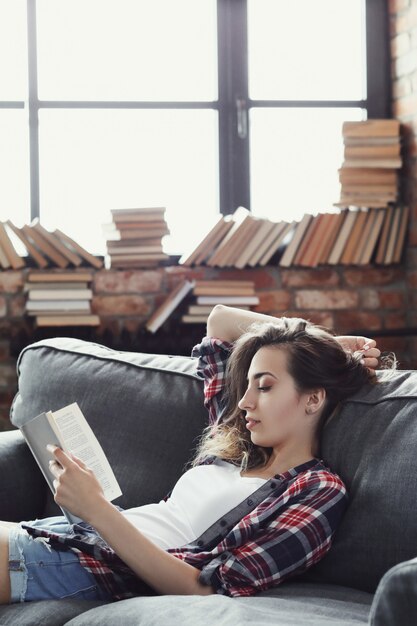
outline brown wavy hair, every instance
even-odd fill
[[[319,439],[322,427],[342,401],[356,393],[366,384],[377,384],[391,377],[397,366],[397,361],[394,352],[380,357],[380,367],[384,372],[379,371],[377,376],[370,372],[360,361],[363,353],[346,351],[335,338],[336,334],[333,330],[298,317],[289,318],[282,317],[270,322],[255,322],[235,342],[228,361],[225,375],[227,383],[222,401],[224,408],[215,423],[206,427],[199,438],[195,455],[190,463],[191,467],[196,465],[212,454],[240,466],[241,471],[266,465],[273,449],[253,444],[244,419],[245,412],[238,408],[238,403],[246,391],[248,370],[255,353],[264,346],[272,346],[285,350],[287,357],[287,370],[293,379],[296,390],[301,394],[316,388],[323,388],[327,394],[314,435],[315,449],[318,457]]]

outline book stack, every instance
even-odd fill
[[[91,254],[58,228],[51,232],[42,226],[37,218],[28,225],[18,228],[9,220],[0,223],[0,264],[3,269],[13,268],[18,269],[26,266],[26,259],[32,261],[40,268],[51,266],[56,266],[62,269],[72,266],[76,267],[87,264],[100,269],[103,265],[102,260]],[[26,251],[26,256],[20,256],[17,251],[18,244],[22,245]]]
[[[208,316],[213,308],[217,304],[224,304],[245,310],[249,310],[251,306],[259,304],[259,297],[256,295],[254,281],[228,280],[198,280],[194,282],[193,291],[194,300],[188,307],[187,313],[182,316],[181,321],[184,323],[206,323]]]
[[[47,273],[36,271],[29,272],[24,288],[27,294],[26,313],[30,316],[34,316],[37,327],[64,326],[97,326],[100,322],[99,316],[92,314],[91,307],[92,291],[90,285],[93,277],[91,272],[75,270],[70,272],[55,271]]]
[[[137,209],[115,209],[111,211],[113,221],[109,224],[103,224],[103,230],[107,237],[106,246],[111,268],[119,268],[152,267],[157,266],[159,262],[170,258],[163,252],[162,237],[170,233],[165,218],[165,208],[141,208]]]
[[[275,254],[282,252],[296,225],[296,221],[283,221],[275,222],[268,219],[254,217],[245,207],[239,207],[234,214],[220,217],[209,232],[195,249],[181,257],[180,264],[187,266],[205,264],[211,267],[234,267],[238,268],[260,266],[266,265]]]
[[[398,120],[384,119],[373,119],[359,122],[344,122],[342,129],[344,148],[344,160],[342,166],[338,171],[341,187],[340,200],[334,205],[340,207],[353,206],[373,208],[384,207],[397,200],[398,190],[397,169],[401,168],[402,162],[400,154],[401,147],[400,136],[400,124]]]

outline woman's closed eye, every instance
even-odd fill
[[[266,392],[270,390],[271,388],[271,386],[261,386],[257,387],[258,390],[262,392]]]

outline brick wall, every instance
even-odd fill
[[[311,269],[284,269],[272,267],[242,270],[206,268],[200,267],[191,269],[176,266],[151,270],[99,270],[94,273],[92,309],[101,316],[100,328],[66,329],[64,334],[102,343],[116,349],[187,354],[204,332],[204,325],[181,325],[176,318],[183,312],[181,308],[161,330],[154,334],[145,331],[144,323],[170,290],[183,278],[211,279],[215,278],[253,280],[260,300],[257,310],[273,315],[298,315],[332,328],[341,334],[356,333],[373,335],[405,327],[407,314],[407,278],[404,266],[359,269],[336,266]],[[16,369],[16,357],[25,346],[34,341],[62,333],[55,329],[35,329],[31,318],[25,316],[23,287],[26,271],[0,271],[0,429],[9,428],[8,411],[17,386]],[[413,357],[408,351],[410,337],[376,336],[380,350],[396,352],[401,368],[414,367]]]
[[[391,72],[393,90],[393,116],[401,121],[402,126],[403,146],[402,154],[404,164],[401,174],[402,199],[411,207],[411,216],[408,243],[405,259],[406,285],[408,296],[408,305],[406,313],[407,325],[417,327],[416,307],[417,303],[417,157],[416,144],[417,122],[417,3],[413,0],[389,0],[390,18],[391,55],[392,59]],[[409,346],[411,362],[416,363],[417,345],[417,337],[411,337]]]

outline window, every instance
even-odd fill
[[[110,221],[110,208],[166,206],[171,236],[164,238],[165,251],[178,255],[198,242],[214,221],[219,211],[231,214],[240,204],[265,217],[298,219],[305,211],[329,210],[338,198],[337,170],[342,160],[341,124],[344,120],[390,116],[388,41],[386,1],[373,0],[151,0],[0,0],[0,219],[10,218],[20,225],[39,215],[46,228],[60,228],[98,255],[106,250],[100,224]]]

